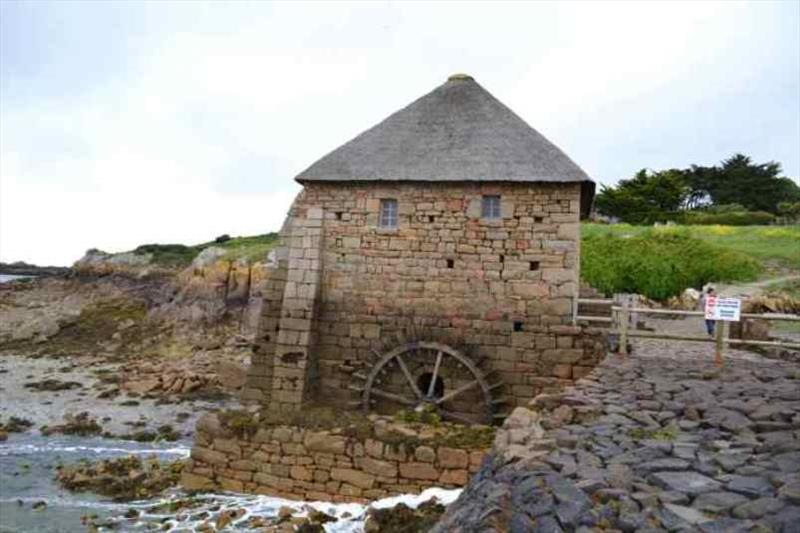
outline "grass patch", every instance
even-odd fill
[[[495,435],[495,428],[487,426],[467,426],[436,421],[429,424],[418,422],[405,422],[402,415],[394,417],[396,422],[416,431],[424,429],[434,429],[434,436],[424,437],[389,431],[376,438],[375,423],[359,411],[347,411],[321,406],[307,406],[300,410],[287,412],[265,409],[256,414],[241,410],[220,411],[217,415],[222,426],[238,437],[247,438],[255,434],[260,427],[269,428],[281,426],[291,426],[318,431],[340,429],[341,435],[362,440],[374,438],[394,447],[402,446],[411,452],[419,446],[445,446],[463,449],[487,449],[492,446]]]
[[[279,238],[277,233],[266,234],[248,237],[240,237],[229,240],[221,244],[209,243],[227,250],[225,258],[231,260],[244,259],[251,263],[265,260],[268,253],[277,243]]]
[[[262,261],[278,241],[279,237],[277,233],[270,233],[260,235],[221,239],[190,246],[179,244],[149,244],[141,245],[131,252],[138,255],[152,254],[152,264],[168,267],[184,267],[189,265],[197,255],[207,248],[214,246],[226,250],[225,259],[230,260],[245,259],[249,262]]]
[[[678,430],[677,426],[673,425],[666,426],[668,427],[657,429],[648,429],[639,427],[631,429],[628,434],[631,438],[639,440],[651,440],[672,441],[677,438]]]
[[[763,268],[757,259],[741,251],[720,246],[694,236],[684,228],[643,228],[587,225],[584,229],[581,246],[581,278],[602,293],[639,293],[656,300],[663,300],[680,294],[688,287],[699,288],[709,282],[751,281],[757,278]],[[633,230],[629,233],[622,232],[624,228]]]
[[[659,227],[645,226],[634,226],[627,224],[604,225],[600,224],[582,224],[582,238],[585,240],[604,235],[626,238],[654,235],[683,235],[700,240],[725,250],[742,253],[760,262],[766,270],[780,268],[800,271],[800,225],[780,226],[734,226],[710,225],[664,226]]]

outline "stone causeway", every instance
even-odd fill
[[[647,344],[626,359],[611,355],[591,373],[560,393],[538,395],[527,408],[517,407],[498,433],[494,449],[434,531],[441,532],[501,531],[542,532],[615,530],[628,532],[675,531],[730,532],[747,531],[800,532],[800,366],[734,350],[721,369],[715,366],[707,349],[688,343],[657,346]]]

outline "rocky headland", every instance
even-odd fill
[[[18,261],[19,262],[7,263],[0,262],[0,275],[23,276],[58,276],[68,274],[70,270],[68,267],[52,266],[40,266]]]
[[[199,247],[161,246],[142,247],[133,252],[112,255],[92,249],[68,270],[0,284],[0,371],[3,375],[0,423],[14,416],[31,422],[32,428],[62,426],[64,417],[87,412],[103,426],[103,433],[122,435],[145,431],[155,432],[165,424],[177,424],[181,433],[190,432],[199,410],[235,405],[237,392],[243,386],[262,301],[260,290],[268,274],[267,254],[274,235],[265,238],[227,239]],[[188,410],[191,416],[177,415]]]

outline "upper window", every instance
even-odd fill
[[[398,204],[396,199],[382,199],[380,202],[379,227],[391,229],[397,228],[398,224]]]
[[[493,219],[501,219],[500,196],[498,195],[484,195],[482,199],[482,218]]]

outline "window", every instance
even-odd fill
[[[482,199],[482,217],[488,219],[501,219],[500,196],[498,195],[485,195]]]
[[[392,229],[397,228],[398,222],[398,207],[396,199],[381,199],[380,204],[379,227],[382,228]]]

